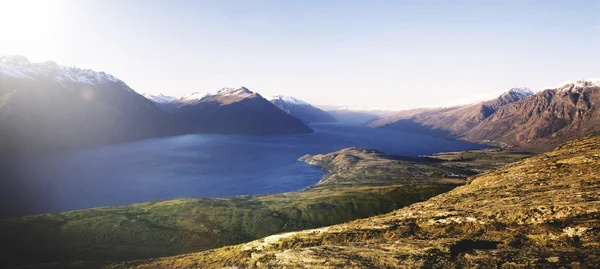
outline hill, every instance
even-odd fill
[[[600,172],[600,136],[568,142],[550,152],[526,159],[474,178],[467,185],[459,187],[449,192],[387,214],[323,228],[275,235],[248,243],[214,250],[178,256],[115,264],[106,268],[183,268],[187,267],[294,268],[491,268],[593,268],[600,266]]]
[[[488,157],[477,160],[462,157],[464,153],[470,156],[473,152],[448,153],[442,158],[428,158],[392,156],[371,150],[352,148],[328,154],[303,156],[301,160],[324,168],[329,172],[318,185],[299,192],[257,196],[242,196],[213,199],[182,199],[150,202],[116,207],[104,207],[54,214],[45,214],[0,221],[0,247],[4,250],[0,255],[0,267],[27,265],[54,267],[77,266],[73,261],[80,261],[83,268],[98,266],[92,261],[107,262],[165,256],[193,252],[251,241],[272,234],[320,227],[389,212],[450,190],[464,183],[467,176],[527,156],[499,151],[473,151]]]

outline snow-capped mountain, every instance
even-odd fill
[[[7,76],[24,79],[32,79],[47,78],[59,83],[76,83],[90,85],[97,85],[105,83],[123,83],[122,81],[109,74],[102,72],[97,72],[92,70],[73,67],[68,67],[56,64],[55,62],[49,61],[42,63],[32,63],[26,58],[22,56],[2,56],[0,59],[0,73]]]
[[[286,96],[278,95],[278,96],[269,97],[269,101],[282,110],[291,115],[299,119],[307,124],[311,123],[326,122],[334,122],[337,120],[327,112],[313,106],[306,102],[296,98],[290,96]]]
[[[522,99],[523,98],[534,94],[532,90],[526,87],[514,87],[516,88],[512,88],[507,91],[506,94],[514,94],[518,99]]]
[[[501,107],[495,113],[463,135],[464,138],[476,141],[486,140],[491,141],[498,141],[503,143],[525,147],[534,147],[551,148],[567,140],[600,133],[600,111],[595,110],[600,101],[600,80],[580,80],[563,83],[550,89],[541,90],[532,95]]]
[[[259,94],[251,91],[244,87],[238,88],[224,88],[220,90],[215,94],[209,94],[196,101],[182,104],[173,111],[173,114],[193,125],[195,130],[199,132],[220,133],[276,134],[287,133],[302,133],[311,132],[312,130],[296,118],[282,111],[265,99]]]
[[[182,128],[176,122],[172,116],[158,108],[145,98],[135,92],[122,81],[109,74],[75,67],[65,67],[52,62],[32,63],[22,56],[2,56],[0,60],[0,130],[0,152],[28,152],[92,146],[181,133]]]
[[[168,96],[163,94],[156,95],[152,95],[147,93],[142,94],[142,95],[151,101],[155,103],[161,104],[165,104],[171,102],[177,98],[172,96]]]
[[[205,97],[211,95],[213,95],[207,92],[201,93],[203,92],[193,92],[191,94],[177,98],[171,101],[175,101],[178,103],[185,104],[194,102],[200,100]]]
[[[304,101],[291,96],[276,95],[269,98],[270,101],[273,102],[280,102],[289,104],[300,105],[310,105],[310,104]]]

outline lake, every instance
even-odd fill
[[[296,160],[306,154],[326,153],[353,146],[371,148],[390,154],[415,156],[447,151],[483,148],[487,146],[460,141],[437,138],[425,135],[412,134],[389,130],[339,124],[318,124],[310,126],[316,131],[310,134],[264,136],[197,134],[146,140],[97,148],[46,155],[21,157],[1,162],[0,167],[2,181],[0,217],[4,218],[24,215],[64,211],[109,205],[121,205],[145,201],[189,197],[222,197],[235,195],[277,193],[301,190],[318,182],[324,174],[322,170]]]

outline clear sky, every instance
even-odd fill
[[[34,61],[52,60],[58,63],[108,72],[123,80],[140,93],[183,95],[194,91],[213,92],[225,86],[245,86],[266,96],[278,94],[291,95],[315,104],[404,108],[444,105],[478,99],[514,86],[528,86],[535,90],[569,80],[600,76],[600,1],[529,1],[525,0],[511,1],[347,1],[318,0],[240,1],[148,1],[106,0],[56,1],[0,0],[0,55],[20,54]]]

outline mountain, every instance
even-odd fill
[[[175,98],[170,102],[179,106],[195,103],[205,97],[210,96],[211,94],[207,92],[203,93],[199,92],[193,92],[191,94],[177,98]]]
[[[568,142],[553,151],[523,160],[471,179],[468,184],[432,198],[386,214],[337,225],[304,231],[278,234],[244,244],[191,254],[115,264],[106,268],[227,268],[231,267],[244,268],[596,268],[600,261],[600,232],[600,169],[600,136]]]
[[[183,130],[170,115],[159,109],[156,105],[134,91],[122,81],[109,74],[73,67],[65,67],[52,62],[32,63],[22,56],[2,56],[0,60],[0,127],[0,152],[24,152],[74,148],[116,143],[146,138],[178,134]]]
[[[168,111],[176,107],[176,105],[172,102],[177,99],[176,97],[164,95],[165,94],[153,95],[146,93],[144,93],[143,96],[149,100],[156,104],[156,106],[164,110]]]
[[[547,89],[522,99],[518,102],[511,103],[501,107],[492,115],[462,135],[463,138],[474,141],[496,141],[522,147],[550,148],[562,142],[575,138],[600,133],[600,111],[595,110],[600,103],[600,80],[579,80],[581,81],[570,82],[554,89]]]
[[[382,117],[370,123],[370,127],[382,127],[404,131],[421,132],[451,137],[460,135],[476,126],[496,112],[501,107],[508,104],[513,103],[533,94],[532,91],[526,88],[513,88],[494,99],[467,105],[458,106],[446,108],[428,109],[416,109],[398,112],[391,115]]]
[[[195,94],[189,97],[174,100],[179,106],[172,112],[175,116],[191,124],[196,132],[215,133],[272,134],[308,133],[313,131],[309,127],[296,118],[284,112],[257,93],[250,91],[244,87],[236,89],[232,88],[225,88],[213,95],[201,95]]]
[[[303,101],[290,96],[280,96],[282,95],[269,98],[269,101],[282,110],[291,115],[299,119],[307,124],[312,123],[333,122],[337,121],[332,115]]]

